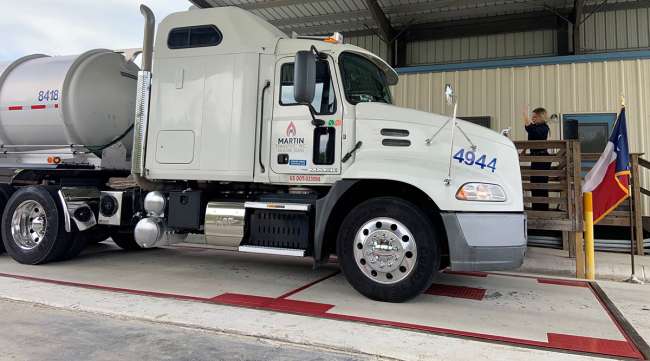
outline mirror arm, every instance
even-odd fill
[[[318,51],[316,47],[313,45],[312,44],[310,50],[315,54],[318,59],[325,60],[327,59],[327,54],[322,53]]]
[[[321,119],[317,119],[316,116],[316,112],[314,108],[311,104],[307,104],[310,114],[312,118],[312,125],[316,127],[324,126],[325,125],[325,121]]]

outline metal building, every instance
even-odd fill
[[[526,136],[522,122],[523,113],[534,107],[543,106],[556,116],[550,121],[552,139],[560,139],[566,136],[565,125],[569,121],[578,122],[582,133],[592,140],[588,147],[595,151],[606,142],[606,135],[620,109],[620,95],[626,98],[631,152],[645,152],[646,139],[650,139],[649,113],[650,109],[650,0],[189,0],[198,7],[238,6],[256,13],[289,34],[295,32],[304,35],[342,32],[346,42],[363,47],[381,56],[398,69],[400,80],[394,91],[395,103],[399,105],[439,113],[449,113],[444,104],[442,94],[444,83],[454,84],[460,99],[459,114],[496,130],[511,128],[514,140],[523,140]],[[650,174],[643,174],[643,184],[650,183]],[[650,209],[650,203],[646,202],[645,209]]]

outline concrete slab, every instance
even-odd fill
[[[276,297],[337,271],[335,266],[324,267],[318,270],[312,270],[312,262],[307,259],[288,257],[269,257],[261,255],[229,252],[197,247],[180,247],[152,249],[141,252],[125,252],[110,244],[103,243],[92,247],[77,258],[65,262],[49,264],[42,266],[19,265],[6,255],[0,256],[0,273],[18,274],[40,278],[53,278],[60,281],[87,284],[97,284],[103,287],[128,288],[146,292],[184,295],[189,297],[208,298],[227,292],[269,297]]]
[[[136,253],[125,253],[107,245],[99,245],[75,261],[39,266],[19,265],[6,256],[0,258],[0,275],[18,279],[136,294],[256,308],[261,310],[286,312],[336,320],[354,321],[420,331],[521,345],[621,357],[642,358],[639,352],[596,297],[587,283],[581,282],[479,273],[441,274],[431,289],[411,302],[400,304],[392,304],[371,301],[358,294],[347,284],[334,264],[313,271],[310,263],[302,259],[242,254],[195,247],[175,247]]]

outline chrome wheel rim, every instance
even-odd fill
[[[39,202],[32,200],[25,200],[15,210],[12,217],[11,232],[15,243],[22,249],[27,250],[31,250],[37,247],[43,239],[47,228],[47,215],[43,207]]]
[[[414,269],[417,259],[417,250],[415,238],[408,228],[400,222],[392,218],[386,217],[379,217],[368,221],[358,229],[354,242],[354,255],[357,265],[364,275],[376,282],[383,284],[394,284],[406,278]]]

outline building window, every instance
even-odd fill
[[[317,114],[322,115],[334,114],[336,111],[336,102],[334,88],[331,78],[328,62],[322,60],[317,63],[316,70],[316,84],[314,96],[312,103],[313,108],[315,109]],[[280,91],[280,105],[297,105],[294,96],[294,63],[286,63],[282,65],[280,79],[281,86]]]
[[[222,35],[218,28],[213,25],[201,25],[203,26],[198,26],[175,28],[170,31],[168,38],[168,47],[171,49],[180,49],[215,46],[220,44],[222,40]]]
[[[608,139],[617,117],[617,113],[587,113],[583,114],[563,114],[562,119],[562,139],[576,139],[580,141],[581,153],[602,153],[607,145]]]

